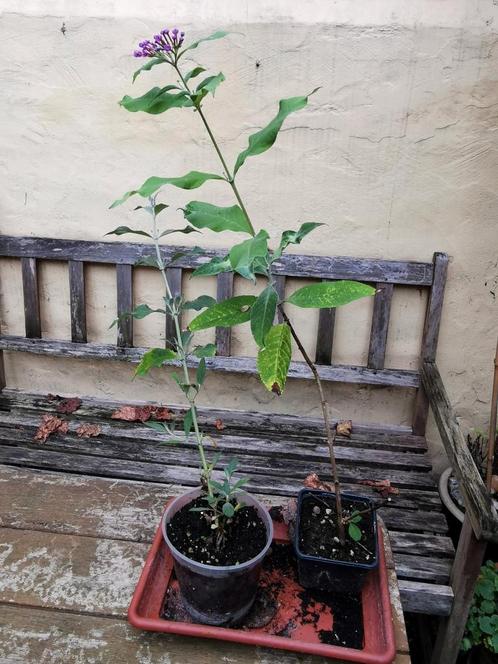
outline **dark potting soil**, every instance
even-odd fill
[[[297,582],[297,566],[292,546],[288,544],[274,544],[264,560],[263,567],[255,602],[249,614],[239,623],[226,626],[235,629],[262,629],[270,634],[291,638],[299,638],[301,626],[313,629],[321,643],[357,649],[362,649],[364,640],[361,595],[352,593],[332,593],[315,590],[305,590]],[[174,583],[168,589],[165,599],[161,617],[169,620],[192,622],[182,603],[178,587]],[[331,629],[322,629],[324,618],[329,612],[333,614]]]
[[[173,544],[179,551],[190,559],[201,563],[216,566],[236,565],[250,560],[259,554],[266,544],[267,540],[267,533],[265,525],[255,508],[251,506],[245,506],[238,510],[227,526],[224,539],[220,547],[216,547],[216,531],[211,529],[211,522],[206,517],[207,512],[192,511],[192,508],[206,507],[206,502],[203,498],[199,497],[182,508],[174,515],[167,527],[167,534]]]
[[[301,510],[299,549],[304,554],[334,560],[367,564],[372,563],[376,555],[374,534],[371,516],[370,512],[363,513],[361,521],[357,524],[362,534],[361,541],[355,542],[348,534],[348,529],[346,524],[346,542],[344,546],[339,545],[335,496],[318,496],[311,494],[306,494],[303,500]],[[369,508],[369,503],[357,500],[353,502],[343,495],[342,502],[343,514],[346,518],[355,511],[360,512]]]

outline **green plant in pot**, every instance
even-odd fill
[[[161,88],[156,87],[139,97],[124,96],[120,105],[130,112],[163,113],[172,109],[185,108],[194,112],[205,130],[220,161],[221,173],[211,173],[195,170],[178,177],[151,177],[139,187],[124,194],[112,207],[121,204],[133,196],[141,196],[146,203],[137,207],[151,215],[150,231],[120,227],[111,232],[116,234],[135,233],[149,237],[155,245],[155,254],[145,259],[146,264],[157,267],[163,276],[165,291],[164,308],[157,311],[141,304],[128,314],[137,318],[157,312],[173,317],[176,333],[172,347],[152,349],[145,354],[137,370],[137,375],[144,375],[150,368],[176,362],[183,372],[173,377],[189,404],[184,426],[186,437],[193,430],[201,464],[201,487],[178,498],[165,513],[164,535],[173,553],[183,599],[193,616],[200,621],[221,624],[239,618],[249,609],[254,597],[259,565],[271,539],[271,523],[266,511],[251,497],[240,490],[244,480],[232,481],[234,463],[224,468],[222,482],[212,476],[217,460],[208,460],[205,448],[206,439],[198,425],[196,400],[203,383],[210,356],[216,351],[213,345],[195,346],[194,336],[197,331],[215,327],[229,327],[248,322],[259,348],[257,364],[261,379],[266,388],[279,395],[283,392],[290,366],[292,338],[313,373],[319,392],[336,493],[316,497],[309,491],[300,497],[304,501],[319,502],[336,534],[327,544],[327,554],[334,555],[331,549],[350,557],[351,547],[361,539],[368,525],[362,514],[372,510],[365,499],[342,498],[335,460],[334,446],[336,430],[330,421],[328,407],[319,376],[286,312],[275,283],[278,261],[289,245],[298,244],[321,223],[305,222],[298,229],[285,231],[272,249],[269,231],[262,229],[256,231],[236,181],[238,171],[250,157],[263,153],[272,146],[287,116],[306,107],[311,94],[280,100],[278,114],[261,130],[249,137],[248,147],[238,155],[232,169],[223,154],[205,114],[204,107],[209,97],[225,79],[222,73],[207,76],[204,67],[187,65],[188,54],[202,43],[222,38],[228,33],[220,31],[186,46],[182,31],[164,29],[150,41],[142,41],[134,55],[146,62],[134,75],[134,80],[142,73],[158,66],[173,74],[174,81]],[[195,276],[210,276],[230,271],[263,286],[258,295],[241,295],[216,303],[205,295],[189,303],[173,295],[166,270],[177,258],[165,265],[161,252],[161,239],[175,233],[189,233],[203,229],[221,233],[235,232],[245,234],[248,239],[234,243],[224,257],[208,259],[194,272]],[[157,199],[160,188],[170,186],[188,190],[199,188],[210,180],[224,181],[234,194],[234,206],[224,207],[197,200],[186,202],[182,210],[187,225],[180,228],[159,229],[158,215],[166,216],[167,205]],[[317,283],[298,289],[287,297],[286,302],[300,308],[332,308],[375,293],[371,286],[351,281],[338,281],[331,283]],[[252,531],[249,538],[258,551],[236,548],[244,538],[244,516],[252,510],[258,512],[262,535],[258,539]],[[203,311],[193,319],[187,330],[181,329],[180,318],[183,311],[190,308]],[[198,366],[195,378],[190,376],[189,366],[196,357]],[[240,575],[245,575],[246,592],[241,592]],[[235,604],[227,607],[224,599],[232,595]],[[375,519],[370,523],[371,537],[375,536]],[[173,437],[173,432],[161,423],[164,433]],[[225,555],[226,551],[237,551],[231,559]],[[201,529],[192,528],[192,518]],[[275,323],[278,313],[282,322]]]
[[[481,569],[481,573],[475,588],[473,602],[470,610],[462,645],[462,650],[469,653],[468,661],[474,663],[485,664],[498,661],[498,570],[495,562],[488,561]]]

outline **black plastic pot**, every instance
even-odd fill
[[[294,547],[298,564],[299,583],[306,588],[316,588],[330,592],[349,592],[356,593],[360,592],[370,571],[377,568],[379,563],[377,523],[374,510],[363,517],[369,519],[374,538],[374,548],[375,556],[371,563],[357,563],[330,559],[305,554],[300,549],[300,543],[301,513],[303,504],[307,496],[314,495],[324,498],[336,497],[334,493],[318,490],[302,489],[298,496],[296,527],[294,535]],[[365,502],[373,506],[372,501],[367,498],[349,494],[343,494],[343,502],[353,503],[358,502],[363,510]]]
[[[162,524],[163,536],[173,556],[176,576],[179,583],[182,600],[185,607],[196,622],[211,625],[225,625],[239,621],[250,610],[255,598],[263,559],[271,544],[273,536],[273,525],[269,514],[265,507],[249,494],[241,492],[237,495],[243,503],[254,507],[265,524],[267,531],[267,541],[265,546],[257,556],[239,565],[225,566],[206,565],[190,559],[179,551],[169,539],[167,525],[177,511],[201,495],[201,489],[196,489],[178,497],[168,505],[163,517]]]

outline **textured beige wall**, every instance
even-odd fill
[[[420,0],[364,2],[318,0],[267,2],[202,1],[177,3],[169,16],[160,1],[66,2],[3,0],[0,24],[0,110],[2,194],[0,198],[1,233],[100,240],[111,227],[133,222],[130,204],[108,212],[109,201],[152,175],[180,175],[193,168],[210,171],[219,167],[195,114],[176,110],[157,117],[125,113],[116,102],[132,90],[130,75],[136,64],[129,55],[136,43],[169,22],[177,22],[194,38],[220,27],[240,33],[192,52],[192,61],[225,73],[227,80],[205,107],[230,162],[245,145],[249,135],[274,115],[277,98],[302,94],[321,84],[308,109],[290,118],[272,151],[248,161],[240,173],[240,185],[256,225],[266,225],[275,239],[281,231],[308,219],[328,222],[301,249],[307,253],[352,255],[430,260],[435,249],[448,252],[451,258],[438,361],[464,427],[483,426],[487,418],[493,348],[497,334],[498,236],[497,226],[498,6],[490,0]],[[7,357],[9,384],[42,391],[75,392],[130,399],[178,399],[170,380],[156,374],[145,380],[129,382],[130,367],[15,355]],[[292,383],[284,400],[267,394],[255,379],[209,377],[203,402],[233,407],[319,414],[311,384]],[[413,395],[335,385],[329,392],[335,414],[369,420],[409,423]],[[388,347],[388,367],[414,367],[420,338],[424,300],[417,290],[402,289],[396,294]],[[69,332],[67,268],[62,265],[42,266],[41,285],[44,335],[66,339]],[[115,315],[115,278],[110,268],[96,267],[87,271],[90,339],[112,342],[115,334],[106,328]],[[339,312],[334,361],[363,362],[366,356],[371,302],[359,302]],[[0,267],[2,332],[23,334],[19,267],[16,261],[4,261]],[[215,182],[195,192],[167,191],[164,195],[172,211],[166,223],[175,223],[175,208],[193,198],[231,205],[230,191]],[[136,280],[135,301],[156,301],[158,280],[141,270]],[[156,343],[163,322],[150,318],[137,324],[136,343]],[[136,81],[134,94],[162,83],[166,70],[158,68]],[[236,330],[235,350],[243,354],[254,349],[246,328]],[[295,318],[311,351],[314,343],[310,316]],[[213,234],[204,234],[202,244],[219,247],[223,241]],[[192,293],[196,284],[185,279],[185,288]],[[237,283],[238,293],[251,287]]]

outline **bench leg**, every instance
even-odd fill
[[[466,515],[463,525],[451,574],[451,583],[454,593],[454,601],[450,615],[441,622],[432,656],[431,664],[455,664],[460,648],[476,583],[484,557],[487,544],[485,540],[476,540],[470,521]]]

